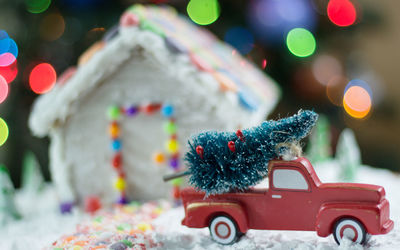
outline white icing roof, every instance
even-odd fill
[[[74,102],[88,93],[95,88],[97,84],[117,70],[119,66],[130,59],[131,50],[140,47],[151,53],[162,64],[168,64],[170,56],[187,57],[182,62],[186,64],[191,64],[198,68],[199,74],[210,74],[216,80],[214,84],[220,85],[221,91],[231,91],[236,93],[242,107],[250,112],[262,112],[265,116],[276,103],[279,98],[279,89],[274,82],[251,63],[237,53],[231,53],[234,49],[228,45],[218,40],[215,36],[205,29],[194,24],[183,16],[177,15],[174,9],[167,7],[162,7],[134,5],[125,12],[121,20],[128,15],[140,21],[136,24],[117,26],[108,31],[102,41],[95,44],[84,53],[79,60],[79,67],[75,70],[67,70],[68,73],[61,76],[52,91],[39,97],[35,103],[29,122],[29,126],[36,135],[45,136],[55,124],[62,124],[71,113],[71,108]]]

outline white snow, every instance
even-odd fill
[[[316,249],[320,250],[347,249],[377,249],[381,250],[400,249],[400,196],[395,194],[400,188],[400,177],[389,171],[363,166],[358,169],[356,181],[384,186],[390,203],[391,219],[395,221],[394,230],[386,235],[372,236],[365,248],[359,245],[355,245],[348,241],[338,247],[331,236],[324,238],[318,237],[315,232],[285,231],[271,231],[251,230],[236,243],[228,246],[223,246],[213,242],[209,236],[208,229],[191,229],[181,225],[180,222],[184,215],[183,208],[177,208],[167,211],[153,222],[158,231],[151,234],[156,243],[162,243],[157,249],[226,249],[235,250],[244,249],[248,250],[255,249],[288,249],[307,250]],[[50,246],[52,242],[64,235],[74,233],[77,223],[88,218],[76,209],[73,214],[60,216],[57,211],[56,195],[49,186],[40,196],[33,199],[28,199],[20,194],[16,197],[17,206],[25,217],[24,219],[10,224],[0,229],[0,250],[17,249],[40,249]],[[337,180],[339,171],[338,166],[335,162],[326,162],[317,166],[316,171],[322,182],[332,182]]]

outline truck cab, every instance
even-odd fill
[[[209,227],[212,238],[222,244],[231,244],[249,229],[270,230],[289,230],[316,231],[319,236],[324,237],[333,234],[338,245],[345,236],[360,244],[365,243],[369,235],[384,234],[389,232],[393,227],[393,222],[389,217],[389,204],[385,197],[385,192],[383,187],[375,185],[347,183],[333,183],[325,184],[320,181],[311,164],[306,158],[301,157],[291,161],[276,160],[270,161],[268,168],[268,188],[250,188],[242,192],[233,192],[208,196],[192,188],[187,188],[182,191],[182,198],[185,210],[185,217],[181,224],[194,228]]]

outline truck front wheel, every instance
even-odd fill
[[[210,233],[213,240],[221,244],[222,244],[226,245],[235,243],[239,238],[241,234],[238,230],[235,221],[230,218],[226,216],[218,216],[214,218],[213,218],[209,226]]]
[[[350,218],[343,218],[336,222],[335,227],[334,225],[333,235],[336,242],[340,245],[343,239],[343,238],[347,238],[356,243],[363,244],[365,243],[367,238],[367,234],[365,229],[364,227],[358,220]]]

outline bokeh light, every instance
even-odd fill
[[[0,40],[4,39],[9,37],[7,32],[4,30],[0,30]]]
[[[352,117],[360,119],[365,117],[369,112],[371,108],[372,104],[371,96],[369,95],[368,91],[363,88],[359,86],[353,86],[349,88],[348,88],[344,95],[343,100],[343,106],[346,112]]]
[[[360,79],[353,79],[347,84],[344,90],[344,93],[348,91],[348,89],[354,86],[359,86],[366,90],[371,98],[373,97],[373,95],[371,87],[364,81]]]
[[[267,59],[263,59],[262,62],[262,66],[261,64],[263,70],[264,69],[265,69],[267,65]]]
[[[218,18],[220,14],[220,10],[219,5],[217,0],[190,0],[187,6],[187,12],[192,21],[200,25],[208,25],[216,21]]]
[[[247,18],[251,28],[257,38],[269,44],[273,43],[280,44],[284,39],[288,31],[297,27],[302,27],[312,31],[316,25],[317,19],[316,14],[311,3],[313,1],[305,0],[292,0],[288,1],[276,0],[254,0],[249,2],[249,7],[247,13]]]
[[[11,83],[16,77],[18,73],[17,60],[15,60],[12,64],[5,67],[0,67],[0,75],[4,77],[7,82],[7,83]]]
[[[356,10],[352,2],[348,0],[330,0],[327,7],[327,12],[328,16],[332,23],[336,24],[335,25],[343,27],[353,25],[357,17],[357,15]]]
[[[7,82],[4,78],[4,77],[0,75],[0,103],[5,102],[3,101],[7,98],[8,94],[8,86]]]
[[[0,55],[0,67],[6,67],[12,64],[16,59],[14,55],[8,52],[1,54]]]
[[[36,65],[32,70],[29,76],[29,84],[33,92],[37,93],[38,94],[42,94],[47,92],[51,90],[56,82],[56,77],[57,79],[56,73],[52,65],[51,65],[47,63],[43,63]]]
[[[346,77],[338,75],[337,76],[333,76],[329,81],[326,87],[326,94],[331,103],[337,106],[342,106],[343,104],[343,97],[345,88],[349,81]]]
[[[52,41],[56,40],[61,37],[65,30],[65,23],[64,19],[60,14],[56,13],[52,13],[47,15],[42,19],[39,30],[41,38],[48,41]]]
[[[286,42],[288,48],[290,52],[296,56],[301,57],[305,57],[309,56],[313,54],[316,48],[316,42],[314,37],[312,33],[309,31],[303,28],[295,28],[290,31],[287,35]]]
[[[47,10],[51,3],[51,0],[25,0],[25,4],[28,12],[36,14],[39,13],[41,13]]]
[[[323,85],[327,85],[330,80],[335,76],[339,76],[343,74],[343,70],[342,66],[338,60],[334,57],[329,55],[323,54],[324,55],[320,55],[313,61],[312,66],[312,71],[316,80]]]
[[[9,134],[9,130],[6,122],[1,118],[0,119],[0,146],[1,146],[5,143],[8,138]]]
[[[254,42],[254,39],[252,33],[246,29],[242,27],[233,27],[228,30],[225,34],[224,38],[225,42],[229,43],[230,44],[234,47],[242,54],[247,54],[252,50]]]
[[[4,67],[5,66],[11,65],[16,59],[18,55],[18,49],[17,45],[13,39],[9,38],[6,32],[2,32],[0,36],[0,66]]]

